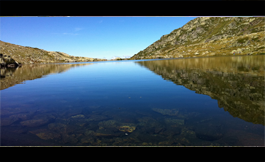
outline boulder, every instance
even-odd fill
[[[134,126],[126,125],[122,125],[124,126],[120,126],[118,127],[120,131],[127,132],[131,133],[132,132],[137,128]]]
[[[51,131],[47,129],[39,129],[35,130],[29,131],[29,133],[35,134],[35,135],[44,140],[48,140],[52,139],[52,140],[56,139],[60,139],[61,135],[58,133]]]
[[[4,67],[14,68],[22,65],[23,64],[19,63],[12,58],[8,55],[2,54],[0,54],[0,66],[1,68]]]
[[[41,119],[38,119],[26,120],[19,123],[23,126],[32,127],[36,127],[44,125],[49,123],[51,121],[49,119],[45,118]]]
[[[74,134],[70,135],[66,134],[62,134],[62,142],[64,143],[75,144],[79,141],[78,140],[75,136]],[[54,136],[53,134],[52,138]]]

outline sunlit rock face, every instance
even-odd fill
[[[204,94],[209,96],[214,99],[218,100],[218,106],[229,112],[232,116],[237,117],[252,123],[264,125],[264,87],[265,56],[247,56],[227,57],[201,58],[185,59],[185,61],[182,59],[165,60],[153,61],[141,61],[136,63],[146,67],[157,74],[161,76],[166,80],[170,80],[176,84],[181,85],[200,94]]]
[[[131,59],[143,59],[166,58],[193,57],[209,56],[220,55],[253,55],[263,53],[265,53],[265,44],[264,46],[265,35],[264,31],[265,19],[264,17],[200,17],[190,21],[182,27],[175,30],[168,34],[164,35],[158,40],[146,48],[134,55]]]
[[[30,65],[23,65],[22,67],[12,68],[1,68],[0,71],[1,77],[0,84],[1,82],[0,90],[2,90],[15,85],[18,84],[23,84],[23,82],[27,80],[31,80],[44,77],[45,76],[54,73],[61,73],[66,71],[73,67],[90,65],[93,63],[84,63],[82,64],[54,64]]]

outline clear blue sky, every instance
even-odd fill
[[[0,20],[1,25],[0,36],[0,40],[10,43],[25,46],[35,47],[49,51],[57,51],[64,52],[70,55],[77,56],[82,56],[96,58],[104,58],[109,59],[116,57],[132,56],[150,45],[156,41],[159,40],[162,35],[168,34],[174,30],[181,27],[191,20],[197,17],[1,17]]]

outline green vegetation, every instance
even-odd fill
[[[259,39],[259,36],[251,39],[254,41],[257,41],[258,43]]]
[[[167,43],[165,47],[160,50],[163,52],[173,47],[174,46],[169,43]]]
[[[263,47],[260,47],[255,50],[257,51],[263,49],[265,49],[264,45]]]
[[[237,40],[238,43],[244,43],[248,40],[250,39],[247,37],[246,38],[242,38]]]

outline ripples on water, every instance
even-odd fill
[[[28,65],[15,69],[1,69],[1,145],[8,146],[41,146],[45,145],[52,146],[158,146],[264,146],[264,56],[239,56],[235,57],[220,57],[164,60],[129,61],[42,65]]]

